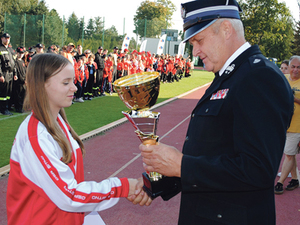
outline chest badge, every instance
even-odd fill
[[[213,94],[212,95],[210,99],[210,100],[225,99],[225,97],[226,97],[229,90],[230,89],[223,89],[221,90],[220,90]]]

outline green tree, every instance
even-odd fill
[[[176,10],[176,6],[172,2],[171,0],[157,0],[157,3],[160,4],[164,7],[165,7],[166,11],[165,20],[166,18],[166,26],[167,28],[171,26],[173,24],[171,23],[173,14]]]
[[[18,46],[23,45],[23,31],[24,15],[7,15],[6,18],[6,32],[7,32],[11,35],[11,39],[10,41],[13,48],[16,48]]]
[[[100,17],[95,17],[94,20],[94,35],[93,33],[94,38],[99,40],[102,39],[103,30],[104,28],[103,19]]]
[[[102,42],[103,31],[104,27],[103,20],[101,17],[95,17],[93,20],[93,38],[95,41],[93,42],[95,46],[92,47],[95,48],[97,51],[97,49],[100,45],[103,46],[104,44]]]
[[[73,12],[68,19],[67,24],[66,22],[66,27],[68,30],[68,36],[75,41],[78,41],[81,37],[80,27],[80,23],[78,18],[75,14],[74,12]]]
[[[44,1],[32,0],[14,0],[8,1],[0,0],[0,32],[3,33],[4,31],[4,18],[6,13],[6,31],[11,33],[12,39],[12,43],[17,46],[23,44],[24,25],[25,19],[24,14],[33,15],[40,15],[48,13],[48,9],[46,6]],[[26,20],[26,26],[28,29],[28,33],[30,34],[34,33],[35,37],[41,33],[32,32],[31,30],[32,26],[30,20],[30,15]],[[33,21],[36,22],[37,20]]]
[[[94,33],[94,21],[91,17],[91,19],[89,19],[88,24],[85,30],[85,37],[89,39],[93,37]]]
[[[294,37],[293,48],[292,54],[295,55],[300,55],[300,21],[298,21],[296,25]]]
[[[243,14],[241,14],[241,18],[244,24],[245,30],[245,34],[246,40],[253,44],[258,44],[263,54],[268,57],[275,57],[280,61],[290,56],[291,54],[291,43],[293,39],[293,19],[289,10],[284,3],[278,3],[278,0],[243,0],[245,1],[240,1],[240,5],[243,10]]]
[[[45,1],[31,0],[31,4],[29,9],[28,10],[25,8],[24,10],[27,10],[27,11],[22,12],[27,14],[26,15],[26,22],[25,45],[28,46],[37,45],[35,44],[40,43],[44,44],[42,35],[43,35],[43,27],[45,20],[45,19],[49,13],[49,11],[46,5]],[[44,17],[44,22],[43,20]],[[23,32],[22,35],[23,37]]]
[[[48,12],[49,14],[49,9],[47,8],[46,3],[44,0],[39,1],[37,0],[30,0],[31,4],[31,6],[29,10],[28,11],[25,9],[27,11],[24,11],[22,12],[34,15],[44,15],[42,14],[46,15]]]
[[[134,17],[134,24],[136,29],[133,31],[142,37],[156,37],[160,36],[161,30],[166,28],[170,23],[173,13],[176,9],[175,5],[169,0],[159,0],[155,2],[148,0],[144,0],[138,8]]]
[[[84,35],[85,29],[85,24],[84,17],[82,17],[81,19],[80,17],[79,25],[79,29],[80,35],[79,33],[80,40],[79,38],[80,42],[81,43],[77,43],[81,45],[82,45],[82,35]]]
[[[110,51],[112,51],[115,46],[120,47],[121,47],[123,40],[123,35],[119,35],[115,26],[113,26],[110,28],[105,30],[104,44],[105,44],[104,48],[106,48]]]
[[[48,47],[53,44],[57,45],[61,45],[63,32],[62,27],[63,29],[63,22],[62,20],[55,9],[52,9],[48,15],[45,20],[45,46],[49,46]],[[67,33],[68,34],[65,29],[64,34],[64,38],[66,41],[67,37]]]

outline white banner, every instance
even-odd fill
[[[122,52],[121,50],[122,54],[126,48],[127,50],[129,48],[130,38],[127,34],[124,38],[122,46]]]
[[[140,48],[140,52],[142,52],[146,50],[147,40],[145,39],[141,44]]]
[[[182,42],[179,44],[178,53],[179,58],[181,55],[183,57],[185,51],[185,47],[186,43]]]
[[[162,36],[161,37],[158,44],[157,50],[157,54],[160,55],[164,52],[163,51],[164,47],[167,34],[165,34]]]

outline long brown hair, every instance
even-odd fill
[[[60,55],[48,53],[43,54],[35,55],[30,62],[26,74],[26,80],[27,86],[26,95],[24,101],[24,109],[33,111],[35,116],[47,129],[47,130],[58,143],[61,148],[63,152],[63,156],[62,161],[67,164],[71,161],[72,153],[72,149],[68,140],[61,129],[58,124],[51,115],[49,102],[45,88],[45,84],[49,78],[57,74],[70,63],[68,59]],[[69,125],[71,134],[78,143],[80,147],[84,156],[85,150],[82,142],[77,134],[70,125],[67,119],[64,109],[62,108],[59,113],[67,124]]]

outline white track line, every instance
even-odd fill
[[[114,177],[119,173],[129,166],[131,164],[137,159],[141,156],[141,153],[140,153],[137,155],[132,159],[124,165],[114,173],[110,176],[108,178]],[[190,118],[190,115],[187,117],[171,129],[160,138],[160,140],[161,140],[176,129],[178,127],[188,119]]]

